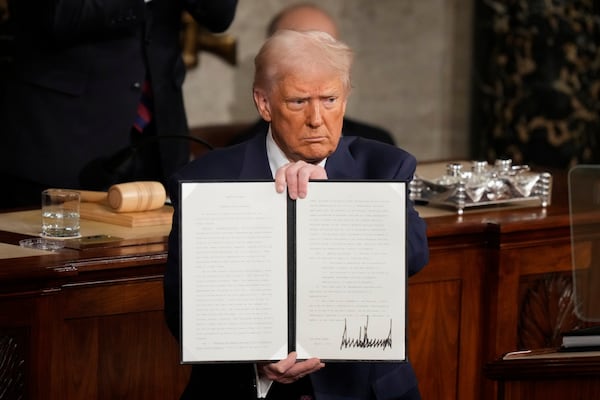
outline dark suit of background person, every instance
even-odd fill
[[[267,157],[265,135],[258,135],[243,143],[212,151],[186,166],[173,177],[171,198],[175,207],[172,231],[169,240],[169,254],[165,277],[165,308],[168,325],[175,337],[179,338],[180,295],[179,266],[179,197],[175,181],[189,179],[244,180],[273,179]],[[340,363],[328,362],[325,368],[309,375],[318,400],[361,399],[391,399],[385,393],[403,393],[417,385],[413,370],[409,363]],[[354,137],[342,137],[336,151],[328,157],[325,168],[329,179],[390,179],[410,181],[413,177],[417,162],[412,155],[399,148],[375,141]],[[222,399],[256,399],[253,364],[202,364],[193,366],[189,384],[182,399],[202,398],[210,387],[215,388]],[[429,255],[425,224],[409,201],[407,224],[407,264],[409,275],[413,275],[427,264]],[[344,382],[344,387],[334,387],[337,396],[327,393],[333,382]],[[278,390],[276,382],[270,391]]]
[[[103,163],[121,150],[150,136],[175,135],[189,135],[181,88],[186,72],[181,56],[180,39],[182,11],[187,10],[202,25],[216,33],[228,29],[234,17],[238,0],[150,0],[106,0],[102,2],[91,0],[11,0],[10,14],[15,23],[16,35],[14,67],[5,95],[0,101],[0,178],[10,193],[2,192],[0,208],[40,204],[40,190],[52,186],[57,187],[105,190],[113,183],[139,179],[165,180],[176,170],[189,161],[189,144],[186,140],[164,139],[157,145],[140,147],[145,163],[136,173],[115,174]],[[147,76],[152,82],[154,104],[153,121],[143,134],[132,131],[143,83]]]

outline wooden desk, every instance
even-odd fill
[[[600,392],[600,352],[594,355],[582,356],[578,354],[553,353],[547,354],[540,358],[529,357],[507,360],[501,358],[486,365],[485,372],[487,377],[498,381],[498,400],[522,400],[571,399],[597,399]]]
[[[0,380],[0,388],[8,387],[7,398],[44,399],[177,399],[187,380],[190,368],[179,365],[177,344],[166,328],[163,318],[162,278],[166,257],[166,242],[84,250],[62,250],[57,253],[19,258],[0,259]],[[571,267],[568,213],[565,182],[555,181],[553,203],[547,210],[537,207],[517,209],[499,208],[467,213],[461,217],[453,213],[426,217],[431,257],[429,266],[409,280],[409,358],[415,367],[424,399],[467,400],[492,399],[496,391],[495,382],[482,376],[483,366],[506,352],[520,348],[546,347],[545,343],[553,341],[558,317],[538,304],[557,304],[569,283]],[[16,244],[23,234],[0,232],[0,242]],[[568,318],[559,328],[571,329],[578,321]]]
[[[177,344],[167,329],[163,317],[162,280],[166,255],[166,245],[164,241],[158,243],[82,251],[63,249],[54,254],[0,260],[0,356],[4,362],[0,362],[0,387],[8,389],[3,399],[177,399],[189,375],[189,369],[178,364]],[[0,238],[1,242],[16,244],[24,235],[2,232]]]
[[[483,365],[512,350],[556,346],[560,340],[560,333],[578,326],[581,322],[573,315],[570,234],[566,180],[564,174],[554,172],[552,205],[546,209],[537,207],[517,209],[505,207],[469,212],[462,216],[427,216],[430,251],[430,263],[424,270],[409,280],[409,356],[416,370],[424,399],[495,399],[497,383],[482,376]]]

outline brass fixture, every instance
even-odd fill
[[[195,68],[198,64],[198,53],[202,51],[206,51],[217,55],[229,64],[233,66],[237,64],[237,42],[235,38],[228,34],[214,34],[196,23],[196,22],[190,14],[184,12],[182,16],[183,20],[182,39],[182,54],[183,60],[187,68]]]

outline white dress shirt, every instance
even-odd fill
[[[266,148],[269,165],[274,179],[278,169],[290,162],[287,158],[284,153],[275,142],[273,138],[270,126],[266,138]],[[257,370],[256,363],[254,367],[256,376],[257,390],[257,394],[258,398],[266,398],[273,381],[269,379],[260,377]],[[326,159],[317,164],[325,168]]]

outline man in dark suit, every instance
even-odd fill
[[[221,32],[229,27],[234,17],[237,0],[158,0],[56,1],[10,0],[10,13],[15,31],[15,45],[14,70],[7,79],[7,87],[0,103],[0,177],[7,190],[0,198],[0,208],[39,205],[41,190],[50,187],[106,190],[111,184],[131,180],[149,179],[162,181],[190,160],[187,139],[156,139],[170,135],[189,135],[181,87],[186,74],[181,55],[180,39],[183,10],[188,11],[202,25],[214,32]],[[145,127],[132,130],[145,82],[149,82],[150,94],[146,98],[151,118]]]
[[[274,16],[270,22],[267,29],[267,38],[278,30],[285,29],[302,31],[317,30],[325,32],[329,34],[334,38],[339,39],[339,30],[333,18],[323,9],[315,4],[304,2],[300,2],[283,9]],[[383,128],[370,124],[345,116],[342,131],[344,136],[358,136],[380,141],[394,145],[395,142],[391,134]],[[238,143],[248,139],[257,134],[265,134],[269,125],[266,121],[260,119],[234,139],[233,144]]]
[[[270,123],[267,132],[236,145],[214,150],[190,163],[173,176],[170,192],[175,210],[164,283],[165,310],[168,325],[176,338],[180,339],[180,216],[179,181],[193,179],[238,180],[275,179],[274,189],[281,194],[286,188],[291,199],[301,199],[307,196],[308,182],[312,179],[376,179],[411,181],[417,162],[411,154],[395,146],[357,137],[342,137],[342,124],[350,88],[350,69],[353,57],[351,49],[322,31],[302,32],[281,29],[267,40],[255,59],[254,102],[262,118]],[[294,400],[308,396],[320,400],[348,399],[375,400],[391,399],[404,400],[420,399],[417,381],[409,362],[348,362],[323,364],[320,359],[297,360],[294,351],[287,358],[278,362],[250,364],[238,363],[199,364],[193,366],[189,384],[181,399],[201,398],[212,387],[224,399],[254,399],[258,398]],[[429,256],[425,224],[409,201],[407,208],[407,266],[411,276],[426,265]]]

